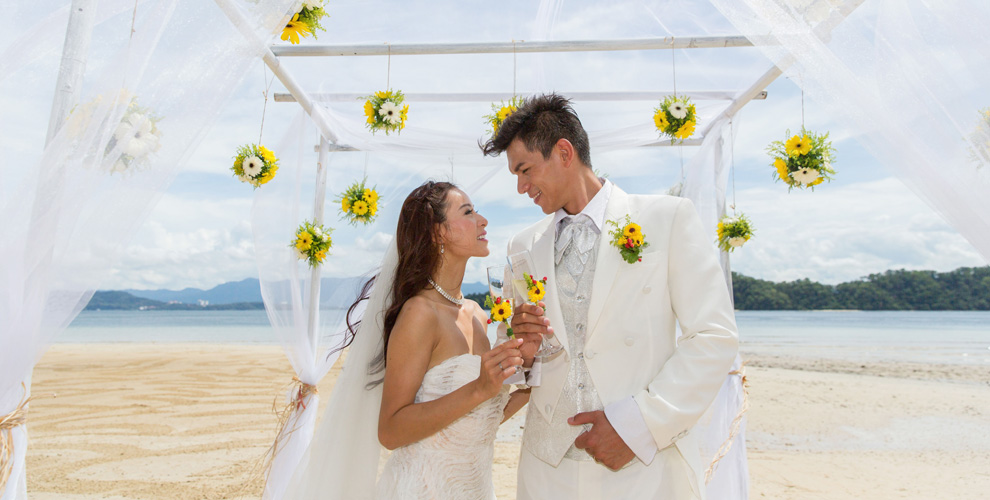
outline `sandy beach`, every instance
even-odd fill
[[[260,498],[261,483],[249,473],[274,436],[273,400],[293,377],[290,366],[279,347],[197,344],[61,344],[52,347],[38,364],[33,377],[34,394],[57,393],[57,399],[39,398],[32,403],[29,416],[28,489],[31,499],[191,499]],[[857,363],[747,355],[751,400],[747,434],[752,498],[791,499],[985,499],[990,488],[990,366],[956,366],[897,363]],[[499,499],[513,499],[520,418],[505,423],[496,446],[496,485]],[[325,404],[336,376],[336,369],[318,386]]]

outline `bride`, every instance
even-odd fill
[[[499,425],[528,402],[528,390],[509,393],[504,381],[521,365],[520,340],[513,339],[491,348],[486,333],[487,314],[474,301],[464,300],[460,290],[468,258],[489,255],[485,218],[476,212],[467,195],[450,183],[429,181],[416,189],[404,201],[399,217],[396,236],[368,301],[365,318],[353,334],[351,349],[321,425],[289,488],[287,498],[470,499],[493,499],[492,467],[495,435]],[[378,443],[392,451],[374,488],[381,450]]]

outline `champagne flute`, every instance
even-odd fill
[[[509,265],[512,281],[512,288],[515,297],[514,304],[520,304],[524,303],[535,304],[536,302],[529,300],[529,292],[528,281],[533,280],[538,280],[532,258],[529,251],[525,250],[508,256]],[[556,336],[543,335],[540,348],[536,355],[542,358],[547,358],[557,353],[563,348]]]

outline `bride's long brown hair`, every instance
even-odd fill
[[[371,368],[373,373],[383,370],[385,366],[390,335],[403,305],[422,290],[429,288],[428,279],[436,273],[440,264],[440,229],[446,221],[446,200],[448,192],[456,187],[453,183],[428,181],[411,192],[403,203],[397,223],[396,238],[398,258],[394,281],[391,285],[391,297],[384,316],[384,347],[380,356],[373,360]],[[347,317],[348,328],[352,341],[361,321],[352,324],[351,315],[361,301],[367,299],[372,285],[378,276],[374,276],[364,285],[359,298],[348,310]]]

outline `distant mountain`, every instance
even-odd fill
[[[208,290],[204,290],[196,288],[186,288],[182,290],[138,290],[130,289],[121,291],[136,297],[167,303],[172,302],[178,302],[186,304],[199,304],[201,300],[206,301],[210,304],[225,304],[262,302],[259,279],[253,278],[248,278],[240,281],[224,283]],[[332,299],[328,292],[340,288],[350,294],[359,289],[363,281],[363,277],[352,277],[350,278],[325,278],[321,279],[322,303]],[[462,285],[462,293],[466,294],[477,293],[487,293],[488,288],[486,284],[475,282]]]

